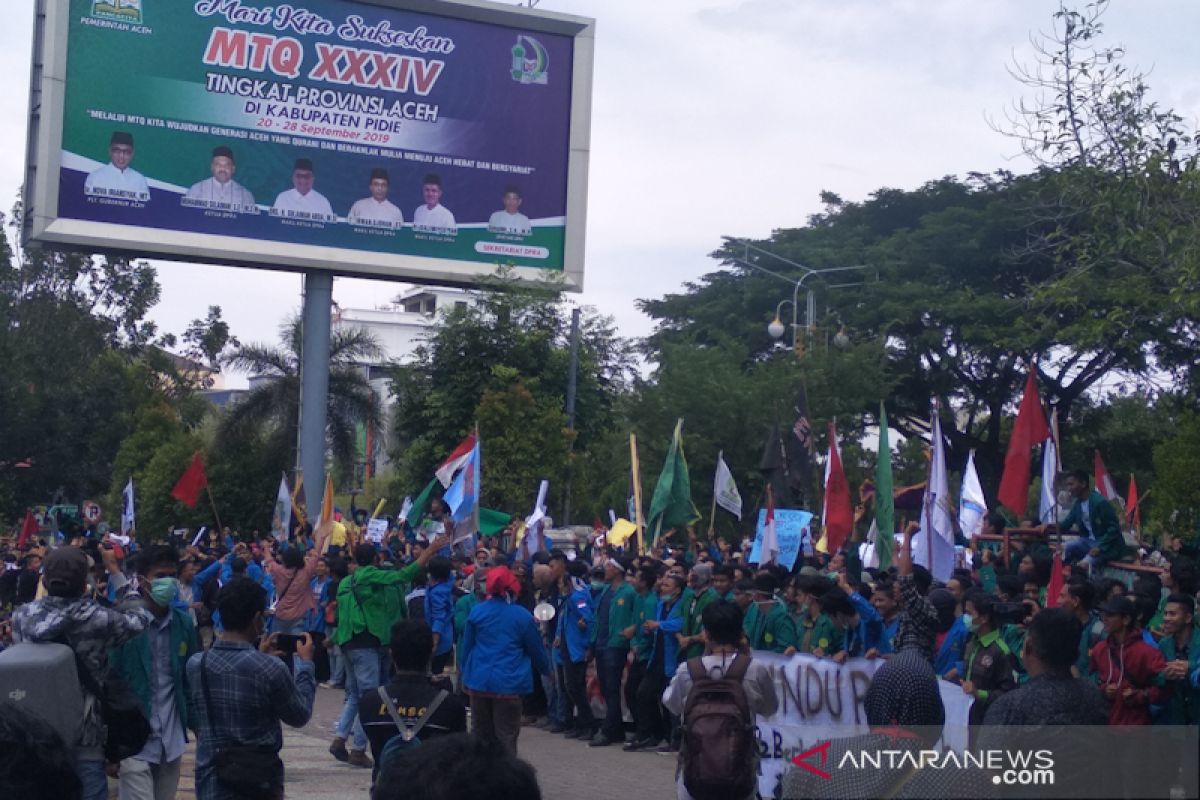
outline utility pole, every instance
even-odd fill
[[[570,340],[570,358],[566,397],[566,408],[568,429],[573,433],[575,432],[578,360],[580,329],[580,310],[577,306],[572,312],[572,318]],[[564,495],[562,525],[567,527],[570,523],[571,498],[573,470],[568,461]],[[569,455],[573,453],[574,445],[574,437],[572,440]]]

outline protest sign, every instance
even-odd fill
[[[868,728],[863,702],[874,672],[886,662],[882,659],[851,658],[841,665],[829,659],[800,654],[789,657],[755,650],[752,657],[771,672],[779,704],[775,714],[757,717],[756,731],[762,756],[758,790],[763,797],[775,797],[775,790],[788,770],[793,769],[791,758],[826,741],[868,733]],[[945,712],[943,739],[936,746],[961,751],[968,745],[968,716],[971,700],[958,685],[939,680]]]
[[[381,544],[383,541],[388,529],[388,521],[385,519],[372,519],[368,522],[367,529],[367,540],[373,544]]]
[[[806,551],[811,551],[811,522],[813,515],[810,511],[789,509],[775,509],[775,524],[780,551],[777,562],[790,570],[794,565],[803,546]],[[759,511],[755,539],[750,557],[750,563],[759,563],[767,510],[763,509]]]

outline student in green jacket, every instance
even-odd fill
[[[630,642],[630,647],[633,658],[625,683],[624,695],[625,703],[634,716],[635,734],[633,741],[625,745],[624,750],[629,751],[641,749],[636,745],[649,734],[639,737],[636,732],[645,732],[646,727],[641,719],[640,709],[637,703],[638,688],[646,675],[652,641],[652,637],[648,635],[644,627],[645,621],[654,619],[658,601],[656,590],[658,579],[657,571],[651,567],[646,567],[639,570],[632,580],[637,597],[636,602],[636,616]]]
[[[142,753],[120,761],[120,793],[122,797],[174,797],[179,784],[181,763],[187,740],[186,731],[195,723],[190,717],[190,690],[185,675],[186,661],[200,649],[198,635],[188,612],[173,604],[178,595],[178,554],[172,546],[152,545],[141,551],[138,563],[139,582],[154,620],[144,631],[109,653],[109,664],[125,681],[139,701],[151,727],[151,740]]]
[[[784,603],[775,597],[778,587],[777,579],[771,574],[761,574],[754,578],[754,600],[750,605],[744,621],[744,628],[751,649],[764,650],[783,654],[790,648],[795,648],[797,641],[795,628]]]
[[[596,603],[595,656],[597,675],[606,705],[606,714],[603,724],[589,744],[595,747],[607,746],[614,743],[624,744],[624,734],[622,710],[622,683],[631,641],[635,634],[632,629],[639,612],[637,592],[626,579],[632,564],[623,558],[608,558],[604,563],[604,576],[607,583]]]
[[[473,590],[457,600],[454,607],[453,616],[453,623],[456,634],[456,644],[461,650],[462,638],[470,612],[478,603],[486,599],[486,578],[489,567],[477,567],[474,574],[475,578],[472,584]]]
[[[716,568],[713,573],[712,585],[719,598],[728,602],[734,602],[735,573],[733,568],[727,565],[723,565]]]
[[[1195,624],[1195,600],[1192,596],[1179,593],[1168,596],[1164,614],[1164,636],[1157,644],[1167,662],[1165,670],[1158,675],[1155,682],[1159,685],[1172,688],[1172,692],[1167,702],[1165,712],[1155,721],[1162,724],[1200,726],[1200,631]]]
[[[1078,531],[1080,538],[1066,546],[1064,553],[1064,563],[1071,564],[1082,559],[1082,566],[1093,573],[1108,562],[1119,560],[1125,555],[1125,544],[1116,513],[1112,505],[1100,492],[1090,488],[1090,478],[1084,470],[1074,470],[1068,476],[1065,486],[1075,501],[1069,513],[1059,526],[1061,532]]]
[[[382,570],[377,565],[381,557],[372,544],[358,544],[353,552],[356,569],[340,583],[337,594],[338,619],[333,641],[342,651],[346,660],[345,704],[334,730],[335,735],[329,750],[336,759],[356,766],[369,767],[373,764],[366,754],[368,740],[358,721],[358,701],[362,694],[385,683],[388,653],[384,644],[390,641],[390,626],[407,616],[404,589],[437,552],[453,542],[449,534],[436,537],[414,562],[399,570]],[[346,740],[353,733],[353,747],[347,753]]]
[[[711,585],[713,577],[713,568],[711,564],[700,563],[693,568],[689,577],[689,587],[692,596],[686,599],[683,609],[684,619],[684,627],[679,637],[682,660],[703,656],[705,647],[703,639],[701,616],[705,608],[710,604],[718,600],[719,595]]]
[[[819,657],[831,657],[840,663],[846,659],[844,630],[821,610],[821,597],[832,587],[828,579],[815,575],[798,575],[794,582],[794,595],[800,612],[796,626],[796,645],[784,653],[788,655],[797,652],[806,653]]]

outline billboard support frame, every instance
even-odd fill
[[[70,21],[70,0],[36,0],[25,184],[23,196],[22,244],[93,253],[306,273],[316,269],[340,276],[470,288],[506,267],[516,279],[533,283],[552,282],[564,292],[583,291],[585,252],[595,21],[585,17],[477,0],[357,0],[358,5],[425,14],[573,37],[573,54],[567,152],[565,228],[561,270],[507,263],[502,256],[489,263],[310,244],[299,246],[282,241],[99,222],[58,216],[67,75],[67,50]]]

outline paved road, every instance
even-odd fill
[[[674,758],[652,753],[625,753],[618,747],[596,748],[527,726],[522,731],[519,743],[520,755],[537,769],[544,800],[671,800],[674,796]],[[336,761],[327,752],[333,726],[342,707],[343,691],[319,688],[312,721],[300,731],[284,726],[285,745],[281,754],[286,766],[288,800],[365,800],[368,796],[371,770],[353,767]],[[179,796],[183,800],[194,800],[194,777],[193,744],[184,758]],[[110,797],[117,798],[115,783],[110,784]]]

